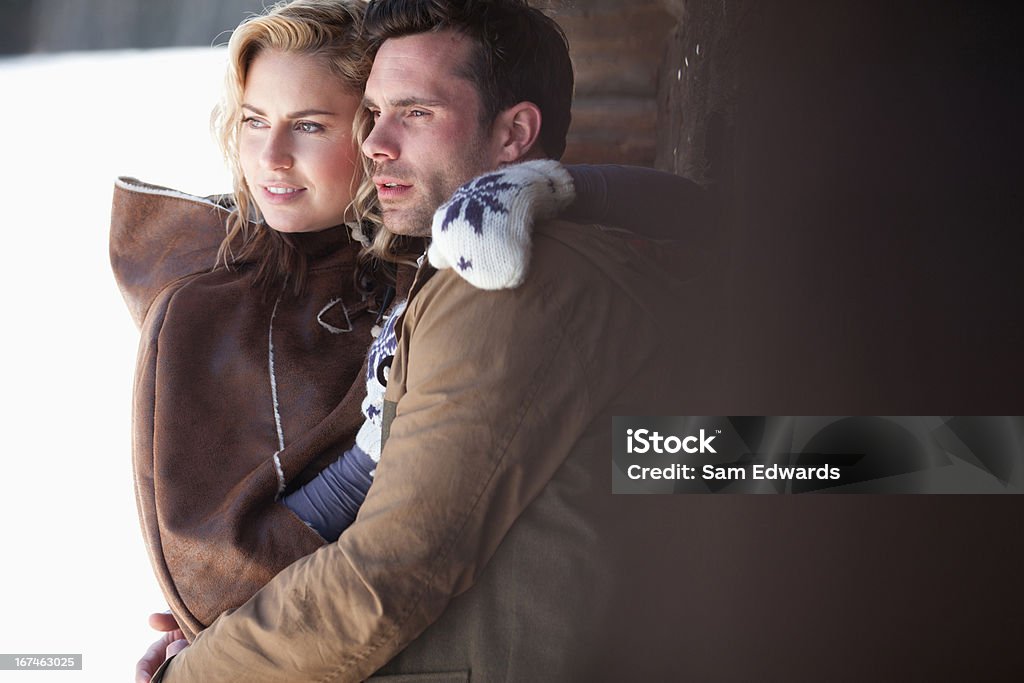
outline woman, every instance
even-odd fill
[[[153,565],[172,611],[185,634],[192,637],[228,608],[242,603],[280,569],[323,544],[323,539],[276,501],[281,477],[297,484],[309,479],[350,445],[361,421],[360,406],[364,391],[358,376],[379,310],[384,283],[357,280],[359,246],[345,225],[354,188],[355,158],[350,127],[368,65],[358,32],[361,2],[300,2],[275,8],[267,16],[242,24],[233,38],[224,100],[214,122],[234,177],[233,206],[185,197],[130,181],[120,183],[115,197],[111,250],[115,273],[142,332],[134,402],[133,449],[138,506]]]
[[[350,446],[365,416],[359,410],[367,391],[360,374],[376,375],[362,360],[395,291],[400,301],[408,290],[412,266],[358,260],[372,187],[357,192],[357,152],[350,132],[369,65],[357,30],[363,6],[358,0],[294,0],[242,24],[230,40],[226,98],[214,121],[235,180],[232,200],[189,197],[129,180],[119,182],[115,195],[111,248],[115,274],[142,332],[135,390],[133,451],[139,509],[153,565],[179,626],[191,638],[227,608],[239,605],[283,567],[322,545],[325,540],[277,500],[312,480]],[[629,203],[630,212],[664,198],[658,187],[633,179],[628,189],[647,188],[648,196]],[[642,226],[650,217],[636,216],[633,222]],[[408,254],[391,253],[396,262]]]

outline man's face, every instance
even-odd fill
[[[481,101],[475,85],[463,75],[473,47],[470,39],[452,30],[387,39],[377,53],[366,87],[364,103],[374,118],[374,128],[362,145],[362,150],[374,163],[373,178],[382,208],[385,227],[396,235],[429,236],[432,214],[462,184],[483,172],[496,168],[499,163],[500,143],[489,128],[480,125]]]

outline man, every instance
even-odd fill
[[[638,607],[625,588],[621,539],[636,534],[611,500],[609,435],[612,415],[649,413],[672,381],[663,361],[672,342],[659,324],[666,289],[653,270],[618,241],[577,225],[553,223],[536,227],[531,273],[520,288],[484,293],[450,271],[421,267],[399,330],[398,347],[387,388],[383,452],[376,477],[357,520],[337,542],[290,566],[242,607],[221,617],[157,675],[168,681],[360,681],[374,674],[426,674],[430,681],[596,680],[615,675],[609,664],[634,656],[614,649],[619,629]],[[434,210],[461,185],[482,172],[527,159],[560,156],[564,149],[572,90],[572,71],[564,36],[554,22],[521,0],[474,1],[389,0],[370,4],[366,24],[378,47],[364,102],[375,123],[362,148],[371,161],[387,230],[397,236],[428,237]],[[482,212],[505,210],[493,196]],[[469,210],[453,204],[448,218]]]

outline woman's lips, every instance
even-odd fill
[[[304,195],[306,189],[295,187],[276,185],[265,185],[261,187],[261,193],[265,201],[274,204],[285,204],[294,201]]]

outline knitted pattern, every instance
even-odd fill
[[[365,420],[356,437],[356,443],[376,464],[380,458],[383,400],[390,368],[397,346],[395,323],[404,311],[407,302],[403,300],[395,303],[388,315],[380,333],[369,348],[366,376],[367,394],[362,403],[362,410]]]
[[[572,177],[558,161],[545,159],[519,163],[479,176],[460,187],[449,200],[435,212],[432,224],[432,240],[427,254],[431,264],[437,269],[454,268],[461,277],[479,289],[492,290],[514,288],[523,282],[527,273],[531,251],[531,234],[534,223],[557,215],[575,199]]]

